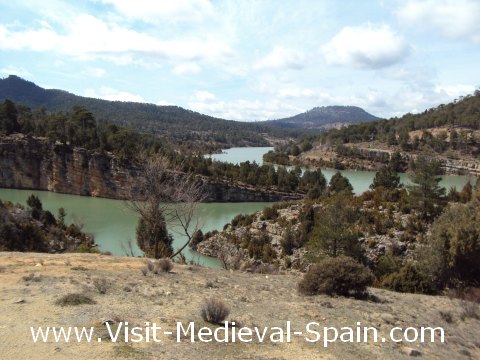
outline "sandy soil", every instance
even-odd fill
[[[467,304],[455,299],[396,293],[370,288],[370,293],[376,297],[376,302],[323,296],[303,297],[296,292],[296,285],[301,275],[265,275],[207,269],[195,266],[176,265],[171,273],[143,275],[140,269],[146,266],[142,259],[84,254],[55,255],[26,253],[0,253],[0,359],[9,359],[255,359],[407,359],[415,348],[425,359],[480,359],[480,320],[462,315]],[[291,320],[293,330],[303,329],[308,322],[315,321],[328,326],[354,326],[358,320],[364,325],[377,327],[381,335],[387,335],[393,326],[441,326],[445,328],[446,343],[375,343],[365,344],[337,343],[324,349],[323,343],[308,343],[298,336],[293,336],[291,343],[277,344],[267,342],[237,343],[233,344],[176,342],[176,321],[195,321],[196,326],[217,327],[202,321],[200,314],[201,303],[213,296],[223,299],[231,310],[229,319],[246,326],[285,326],[285,320]],[[121,321],[128,321],[130,325],[144,325],[145,321],[156,322],[162,327],[162,331],[172,331],[173,335],[161,335],[161,343],[130,344],[109,342],[104,320],[110,320],[117,324]],[[81,343],[33,343],[29,326],[95,326],[95,339],[101,337],[103,342]],[[54,304],[60,297],[69,293],[82,293],[94,299],[96,304],[65,307]],[[106,279],[107,288],[106,294],[100,294],[94,284],[96,279]]]

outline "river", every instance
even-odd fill
[[[232,148],[224,150],[223,153],[219,154],[207,155],[215,160],[231,162],[237,164],[245,161],[256,162],[259,164],[263,164],[263,154],[274,149],[271,147],[254,147],[250,148]],[[376,172],[372,171],[341,170],[342,175],[348,178],[356,194],[360,194],[369,189],[370,184],[372,183]],[[454,186],[459,190],[469,181],[474,183],[476,180],[476,176],[452,175],[443,175],[440,184],[448,190]],[[325,168],[321,170],[328,182],[331,178],[338,170]],[[399,174],[401,182],[406,185],[411,184],[406,173]]]
[[[58,212],[58,208],[63,207],[67,211],[66,223],[74,222],[78,224],[84,224],[84,231],[93,234],[96,242],[102,251],[109,251],[114,255],[125,255],[124,247],[131,238],[135,254],[140,256],[141,252],[135,242],[135,231],[137,220],[136,215],[126,207],[124,201],[108,199],[62,194],[44,191],[21,190],[11,189],[0,189],[0,199],[6,200],[25,205],[27,197],[32,193],[38,196],[42,202],[44,209],[51,211],[55,216]],[[221,230],[224,224],[228,223],[235,215],[251,213],[262,209],[271,204],[267,203],[208,203],[199,205],[199,217],[204,233],[211,230]],[[220,266],[219,262],[215,259],[201,255],[187,247],[184,253],[187,259],[203,265],[214,267]],[[178,248],[184,243],[186,238],[171,231],[174,238],[174,247]]]
[[[28,196],[32,193],[38,196],[42,201],[44,208],[56,215],[60,207],[65,208],[67,215],[66,219],[67,223],[74,222],[84,224],[84,231],[93,234],[97,243],[102,251],[109,251],[115,255],[125,255],[122,245],[127,245],[128,240],[132,240],[133,249],[136,255],[142,254],[135,242],[135,229],[137,221],[136,215],[127,209],[123,201],[109,199],[60,194],[51,192],[26,190],[0,189],[0,199],[25,204]],[[238,214],[252,213],[272,204],[270,203],[210,203],[199,205],[199,213],[203,224],[202,229],[204,233],[211,230],[221,230],[225,224]],[[248,160],[252,162],[262,163],[262,155],[273,148],[267,147],[258,147],[256,148],[234,148],[226,150],[221,154],[210,155],[216,160],[237,163]],[[346,170],[341,172],[350,180],[356,194],[367,190],[373,179],[375,172]],[[184,253],[187,259],[211,267],[219,267],[220,263],[216,260],[199,254],[187,248]],[[473,181],[474,177],[462,176],[444,176],[441,184],[446,187],[455,186],[459,189],[469,180]],[[174,239],[174,247],[179,248],[185,241],[185,237],[172,232]],[[321,169],[328,181],[336,170],[330,169]],[[406,174],[401,174],[402,181],[407,182]]]

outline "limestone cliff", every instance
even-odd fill
[[[3,137],[0,141],[0,187],[42,190],[79,195],[84,195],[123,199],[127,198],[127,186],[131,179],[132,169],[128,170],[120,164],[116,158],[108,154],[101,154],[90,152],[85,149],[61,144],[49,144],[45,139],[15,134],[8,137]]]
[[[94,152],[82,148],[61,144],[51,144],[44,138],[39,138],[18,134],[14,134],[9,136],[0,138],[0,187],[9,188],[44,190],[62,193],[120,199],[128,199],[130,185],[134,182],[138,167],[130,163],[121,161],[111,154]],[[226,183],[213,183],[203,177],[207,193],[206,202],[246,202],[286,200],[300,198],[299,194],[283,193],[233,185]]]
[[[388,163],[395,151],[391,149],[383,149],[363,147],[351,144],[348,147],[352,149],[352,154],[348,156],[340,155],[333,148],[321,146],[301,155],[297,160],[301,165],[319,167],[334,167],[342,169],[350,169],[376,171],[384,165]],[[440,155],[435,157],[440,163],[442,168],[446,174],[461,175],[467,174],[476,176],[480,176],[480,161],[472,157],[461,159],[455,159]],[[411,159],[416,159],[419,154],[415,153],[410,153],[401,151],[400,154],[406,166]]]

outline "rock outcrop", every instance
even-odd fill
[[[129,199],[131,184],[135,182],[135,177],[139,169],[137,165],[119,159],[110,153],[101,153],[58,143],[50,144],[47,139],[18,134],[14,134],[9,136],[0,138],[0,187],[9,188],[41,190],[70,194],[120,199]],[[234,185],[224,182],[215,183],[206,178],[202,178],[207,192],[205,202],[264,202],[296,199],[300,198],[301,194],[284,193],[270,190],[259,190],[253,187]]]
[[[0,186],[7,188],[32,189],[79,195],[97,196],[109,198],[126,199],[128,195],[127,189],[132,179],[135,169],[122,165],[119,160],[110,154],[101,154],[88,151],[82,148],[59,144],[50,144],[43,138],[36,138],[19,134],[15,134],[0,139]]]
[[[352,154],[347,156],[337,153],[334,149],[328,148],[322,148],[316,149],[309,153],[305,153],[299,160],[302,165],[321,167],[332,167],[342,169],[352,169],[359,170],[376,171],[391,160],[391,158],[395,151],[391,149],[381,149],[364,147],[351,145]],[[480,161],[473,158],[457,159],[449,158],[439,155],[434,158],[439,161],[445,174],[461,175],[468,174],[476,176],[480,176]],[[419,155],[415,153],[399,152],[405,164],[408,164],[411,159],[415,160]]]

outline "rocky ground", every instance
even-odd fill
[[[457,359],[480,358],[480,320],[475,317],[480,311],[470,303],[448,298],[396,293],[370,288],[371,300],[359,300],[321,296],[305,297],[297,294],[296,285],[302,274],[267,275],[219,270],[176,264],[171,273],[142,275],[146,265],[143,259],[89,254],[45,254],[0,252],[0,359],[111,359],[115,358],[144,359],[395,359],[406,359],[417,354],[427,359]],[[176,321],[195,321],[197,326],[217,327],[202,321],[199,309],[206,298],[221,297],[231,310],[228,318],[246,326],[284,326],[285,320],[290,320],[294,329],[302,329],[308,322],[315,321],[328,326],[355,326],[357,321],[367,326],[375,326],[383,337],[395,326],[442,326],[445,330],[446,343],[373,343],[365,344],[337,343],[324,348],[322,343],[308,343],[294,335],[291,343],[278,344],[253,342],[229,344],[176,342]],[[116,327],[120,321],[127,321],[132,325],[144,325],[145,321],[156,322],[165,330],[173,331],[173,335],[161,337],[161,344],[147,343],[129,344],[109,342],[104,323],[107,319]],[[95,338],[101,337],[103,342],[83,343],[33,343],[29,326],[63,326],[95,326]],[[68,293],[80,293],[91,298],[96,304],[61,307],[55,302]]]
[[[278,210],[278,217],[274,219],[264,219],[262,211],[253,214],[253,221],[250,225],[234,227],[230,224],[222,231],[204,240],[196,246],[196,250],[204,255],[218,258],[223,262],[226,268],[240,268],[244,270],[268,270],[257,267],[264,261],[252,258],[249,254],[247,249],[243,248],[241,239],[248,235],[253,238],[266,234],[270,240],[271,245],[276,254],[275,258],[268,263],[283,271],[305,271],[311,263],[308,258],[308,250],[305,245],[294,249],[292,255],[287,255],[283,252],[281,244],[289,225],[291,230],[297,237],[300,227],[300,214],[305,209],[305,204],[293,202],[284,208]],[[409,242],[403,237],[410,215],[402,214],[397,208],[389,218],[393,219],[390,225],[385,225],[386,229],[381,235],[377,233],[373,224],[362,225],[363,236],[359,240],[364,249],[367,263],[373,266],[382,255],[394,252],[406,259],[411,256],[415,247],[415,242]],[[365,202],[359,210],[363,212],[375,211],[378,218],[385,222],[389,219],[388,211],[385,206],[376,206],[371,202]],[[321,204],[314,204],[313,208],[321,206]],[[425,228],[425,234],[428,234],[429,229]]]

